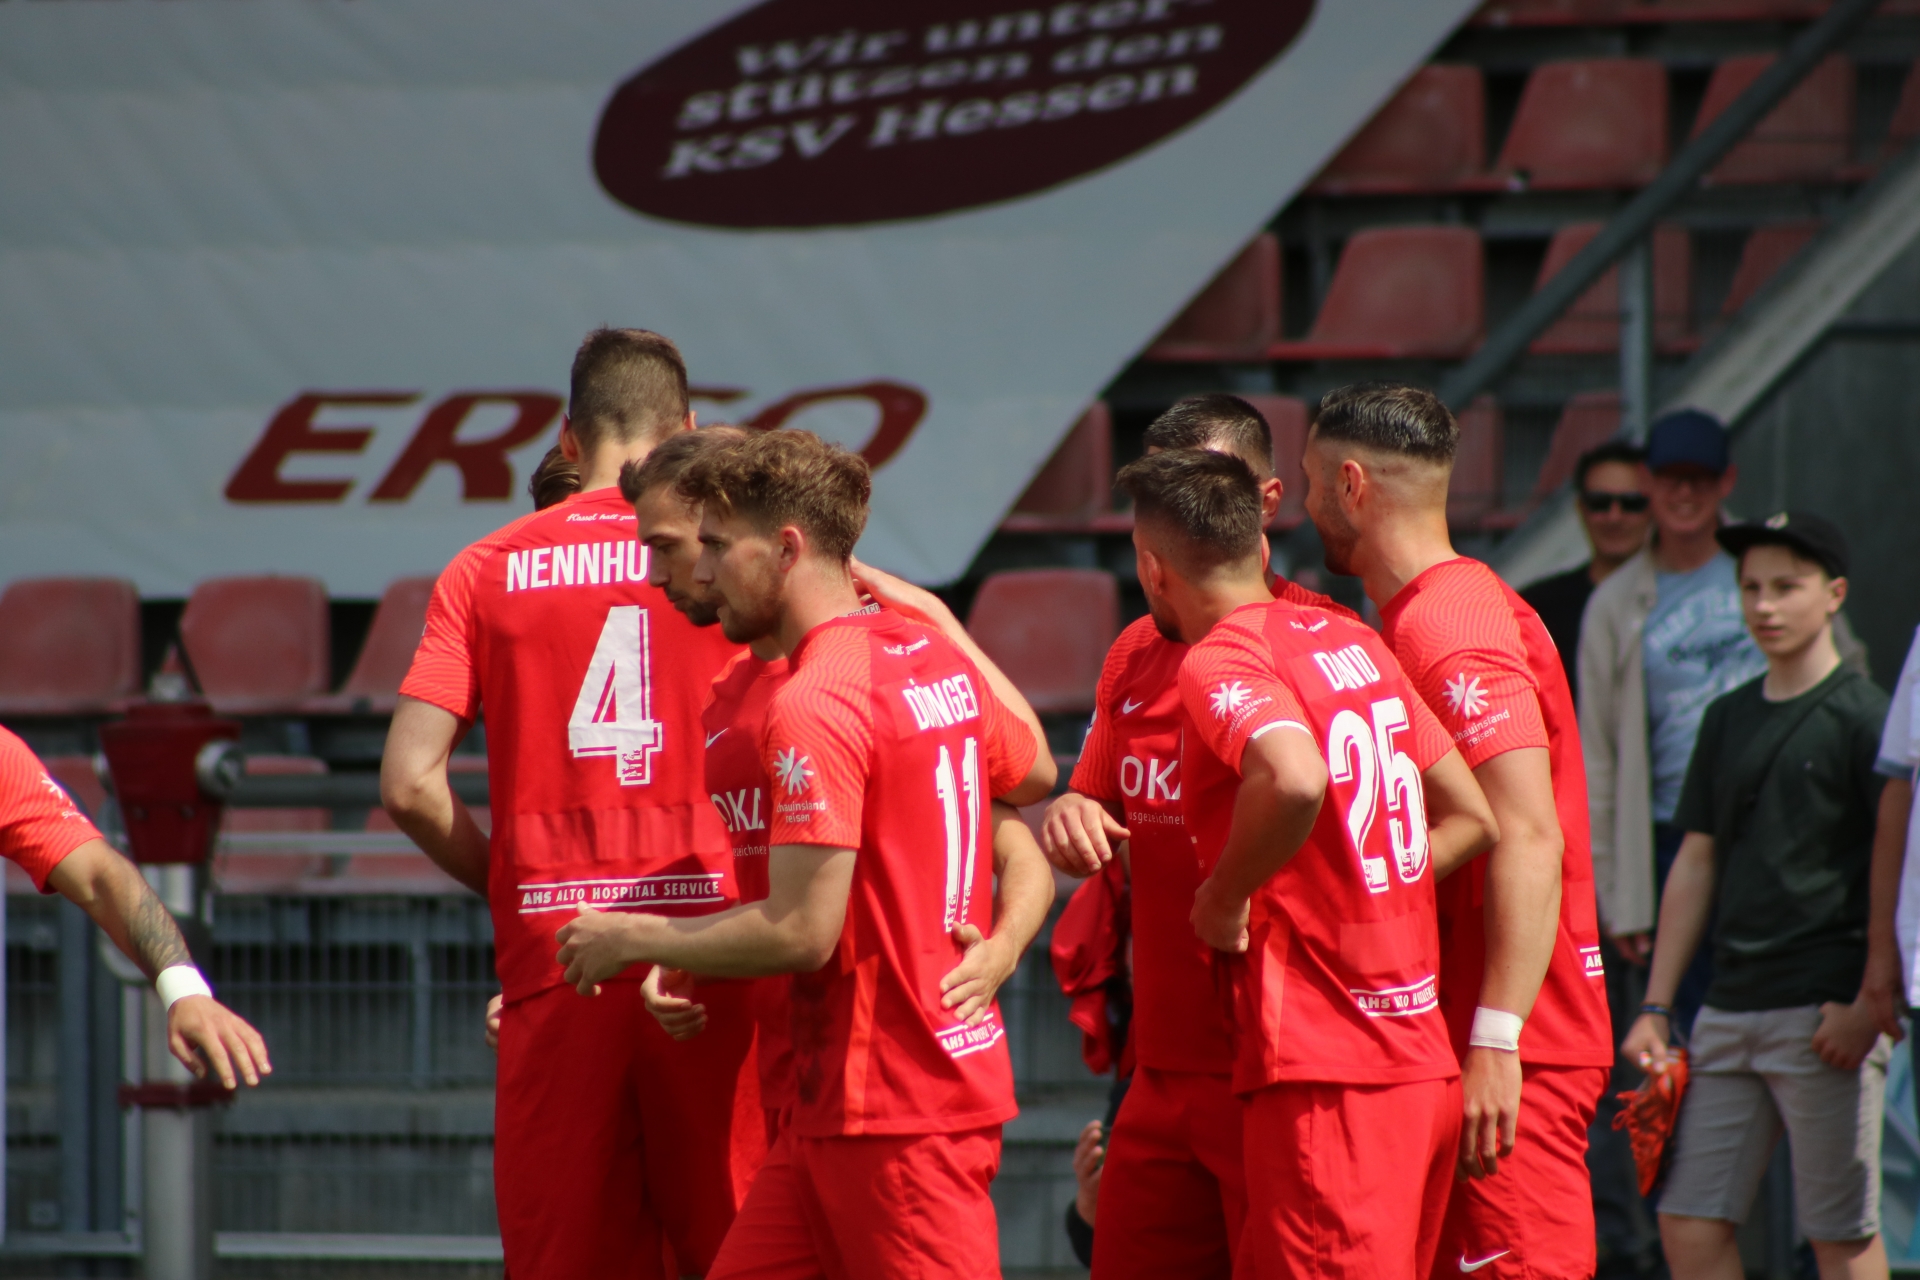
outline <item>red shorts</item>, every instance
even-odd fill
[[[765,1127],[752,1048],[754,1037],[750,983],[718,985],[701,993],[710,1015],[706,1032],[684,1043],[671,1040],[644,1007],[638,981],[618,981],[591,999],[559,986],[506,1006],[502,1011],[496,1096],[495,1179],[499,1221],[509,1274],[546,1280],[656,1280],[663,1275],[662,1236],[684,1274],[702,1274],[713,1258],[765,1153]]]
[[[1244,1279],[1315,1277],[1320,1280],[1413,1280],[1431,1270],[1455,1167],[1462,1106],[1460,1083],[1456,1078],[1395,1085],[1361,1086],[1313,1082],[1278,1083],[1247,1098],[1245,1133],[1249,1211],[1240,1244],[1238,1274]]]
[[[916,1280],[999,1280],[998,1226],[988,1187],[1000,1164],[1000,1126],[948,1134],[809,1138],[784,1131],[758,1176],[706,1280],[874,1280],[881,1277],[912,1277]]]
[[[1165,1071],[1138,1068],[1113,1126],[1101,1175],[1092,1274],[1100,1280],[1181,1277],[1185,1280],[1227,1280],[1247,1207],[1246,1180],[1242,1149],[1243,1107],[1227,1076]]]
[[[1586,1158],[1589,1128],[1610,1073],[1606,1068],[1525,1065],[1515,1151],[1501,1160],[1495,1177],[1455,1183],[1432,1276],[1457,1279],[1471,1267],[1478,1280],[1585,1280],[1595,1274],[1596,1256],[1592,1192]]]

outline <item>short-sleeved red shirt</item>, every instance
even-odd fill
[[[990,800],[1019,784],[1038,750],[1024,724],[996,698],[973,664],[936,630],[875,610],[832,620],[809,631],[791,656],[789,680],[773,694],[762,753],[774,793],[769,845],[840,846],[858,851],[843,931],[832,958],[817,972],[794,975],[795,1132],[804,1136],[949,1132],[999,1123],[1015,1115],[1011,1070],[998,1009],[969,1029],[942,1008],[939,982],[964,953],[951,934],[963,922],[991,931],[993,865]]]
[[[19,736],[0,727],[0,855],[22,867],[40,891],[47,892],[47,877],[55,866],[78,847],[102,836]]]
[[[1536,613],[1484,563],[1460,557],[1429,568],[1403,587],[1382,612],[1385,637],[1413,684],[1448,730],[1470,768],[1518,747],[1546,747],[1563,841],[1560,919],[1554,954],[1519,1045],[1522,1061],[1545,1065],[1610,1066],[1615,1059],[1599,944],[1583,759],[1571,693],[1555,645]],[[1457,1050],[1464,1054],[1485,968],[1485,857],[1458,871],[1438,888],[1443,948],[1442,1003]]]
[[[518,1000],[562,981],[554,933],[583,906],[698,915],[736,902],[728,837],[706,795],[700,713],[715,675],[736,650],[715,628],[696,629],[646,580],[648,549],[636,541],[633,511],[614,489],[601,489],[523,517],[464,550],[440,576],[429,607],[425,634],[401,691],[468,720],[485,713],[492,817],[490,888],[498,971],[507,1000]]]
[[[1308,734],[1328,763],[1330,780],[1321,812],[1304,846],[1252,897],[1249,950],[1243,958],[1219,954],[1234,991],[1237,1050],[1233,1087],[1244,1094],[1282,1080],[1382,1084],[1449,1078],[1459,1071],[1438,1006],[1439,945],[1421,775],[1450,750],[1444,733],[1413,691],[1379,637],[1364,625],[1327,611],[1278,601],[1236,609],[1188,651],[1178,680],[1187,724],[1182,803],[1203,871],[1217,864],[1229,831],[1246,744],[1270,732]]]
[[[771,795],[761,752],[767,710],[774,692],[786,681],[789,665],[786,659],[763,660],[744,650],[719,674],[702,717],[706,745],[705,784],[732,841],[735,880],[742,903],[767,897]],[[755,1049],[759,1069],[762,1107],[777,1111],[791,1106],[794,1097],[791,1022],[791,980],[786,974],[753,979],[758,1036]]]

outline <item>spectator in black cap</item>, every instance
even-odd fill
[[[1686,833],[1664,887],[1645,1005],[1621,1050],[1650,1070],[1666,1069],[1679,981],[1700,941],[1710,932],[1716,969],[1690,1038],[1692,1079],[1680,1112],[1659,1210],[1664,1251],[1675,1280],[1740,1274],[1736,1237],[1781,1132],[1789,1138],[1800,1230],[1812,1243],[1821,1276],[1887,1276],[1889,1266],[1879,1234],[1880,1138],[1889,1043],[1861,986],[1866,963],[1871,851],[1882,777],[1874,770],[1889,699],[1874,683],[1842,664],[1833,626],[1847,591],[1848,552],[1841,531],[1817,515],[1790,511],[1718,530],[1718,542],[1738,560],[1738,585],[1745,622],[1766,663],[1765,674],[1714,700],[1705,710],[1674,821]]]

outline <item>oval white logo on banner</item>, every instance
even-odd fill
[[[594,146],[594,172],[610,196],[639,212],[684,223],[731,228],[793,228],[870,223],[942,214],[1030,195],[1121,161],[1202,117],[1247,83],[1291,43],[1312,10],[1312,0],[1081,0],[1022,8],[1016,0],[936,0],[911,6],[879,0],[768,0],[649,65],[617,90],[602,113]]]

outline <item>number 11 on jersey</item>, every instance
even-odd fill
[[[647,611],[637,604],[610,607],[581,684],[568,725],[569,750],[574,758],[614,756],[618,782],[624,786],[650,784],[653,755],[662,748],[662,726],[651,718],[650,652]]]

